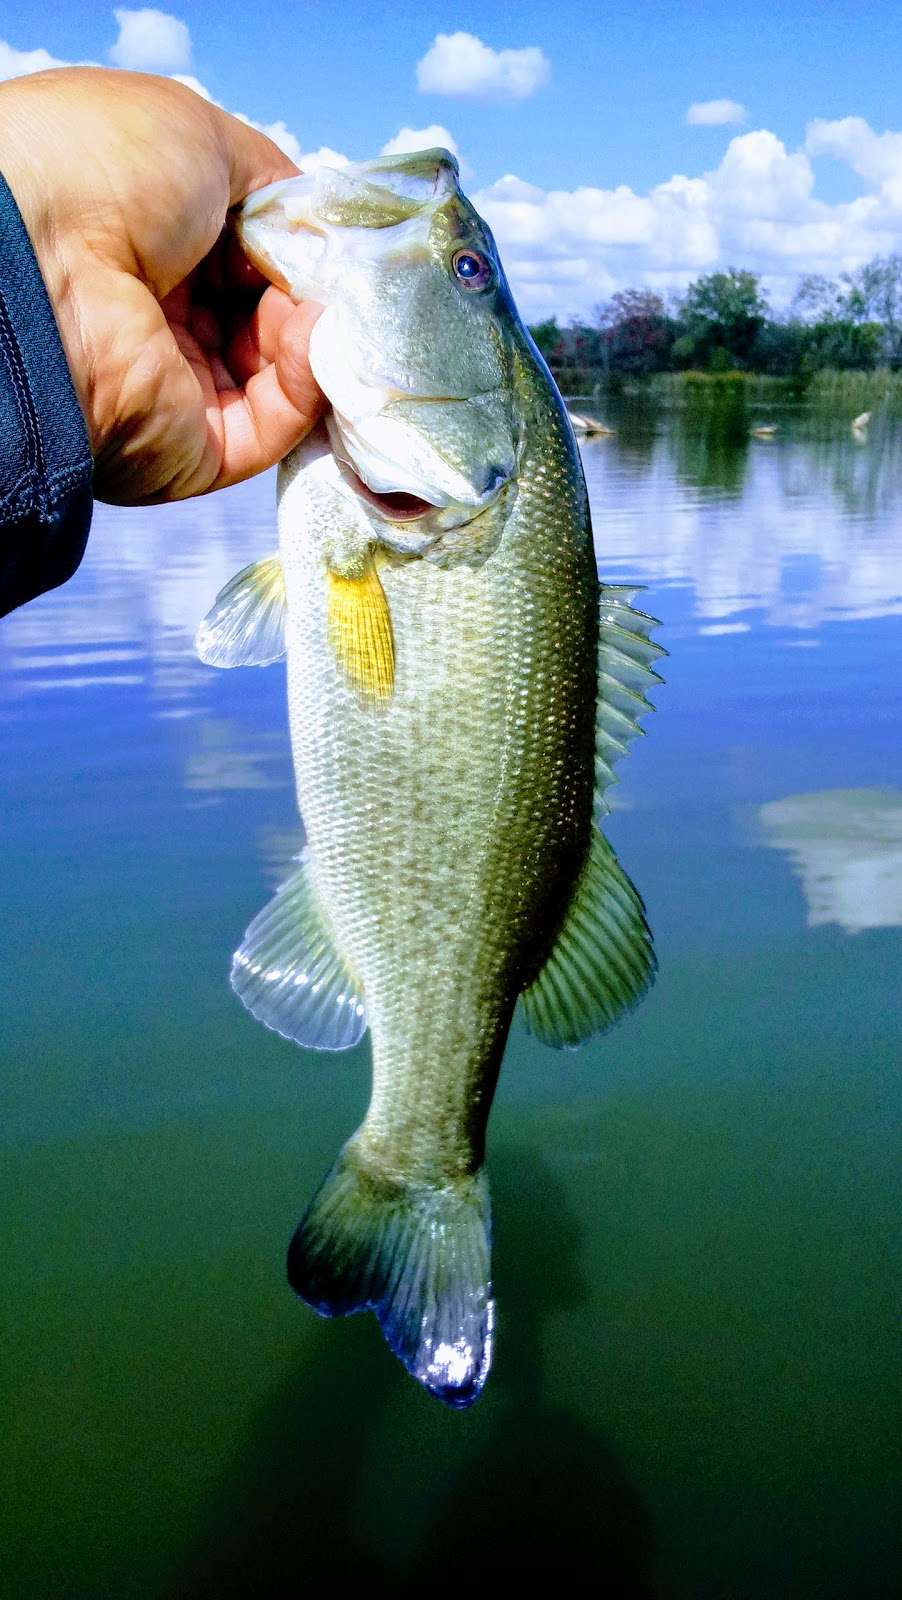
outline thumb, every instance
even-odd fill
[[[326,402],[310,368],[309,347],[312,330],[323,309],[318,303],[306,301],[292,308],[277,333],[275,352],[275,366],[281,390],[300,416],[310,419],[311,424],[323,412]]]

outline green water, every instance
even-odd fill
[[[513,1029],[490,1130],[499,1322],[495,1372],[473,1411],[450,1414],[417,1388],[386,1351],[371,1317],[324,1323],[296,1302],[284,1282],[283,1251],[301,1209],[367,1100],[367,1046],[339,1058],[300,1053],[247,1018],[227,990],[229,952],[298,847],[280,669],[216,674],[193,659],[192,630],[224,579],[273,544],[272,479],[194,504],[129,513],[99,509],[88,557],[74,582],[0,623],[2,1208],[2,1586],[11,1596],[91,1599],[303,1594],[356,1578],[377,1592],[455,1594],[500,1584],[691,1600],[893,1596],[899,1589],[899,977],[902,948],[902,434],[873,423],[868,439],[785,412],[775,441],[749,441],[743,419],[644,412],[613,416],[619,434],[584,447],[603,576],[641,580],[671,656],[648,738],[623,766],[610,835],[647,901],[660,955],[660,980],[641,1009],[610,1036],[561,1057]]]

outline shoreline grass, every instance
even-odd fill
[[[722,372],[688,371],[650,374],[646,377],[628,377],[605,380],[596,370],[563,368],[555,374],[560,389],[569,397],[600,403],[615,395],[648,399],[668,407],[697,406],[729,399],[750,406],[783,406],[800,404],[851,419],[865,410],[895,416],[902,416],[902,371],[883,368],[868,371],[821,369],[809,376],[780,377],[737,370]]]

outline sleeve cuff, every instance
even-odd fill
[[[92,511],[92,462],[86,425],[79,406],[51,305],[31,243],[12,193],[0,175],[0,615],[70,577],[83,557]]]

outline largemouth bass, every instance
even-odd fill
[[[324,1316],[373,1309],[391,1348],[420,1382],[452,1407],[474,1401],[490,1368],[493,1325],[489,1194],[484,1165],[487,1118],[515,1004],[521,995],[530,1031],[554,1047],[575,1046],[635,1004],[651,981],[655,960],[641,901],[598,827],[613,763],[637,728],[659,648],[648,638],[653,621],[630,605],[633,592],[598,584],[586,490],[572,429],[555,385],[516,312],[490,231],[460,191],[454,158],[438,149],[276,183],[247,200],[236,224],[247,253],[275,283],[326,306],[310,340],[311,367],[332,406],[325,423],[285,459],[278,478],[280,554],[240,573],[223,591],[197,636],[201,658],[215,665],[263,664],[287,653],[288,698],[298,797],[308,843],[296,872],[251,924],[233,961],[232,986],[265,1025],[309,1048],[343,1050],[371,1032],[374,1083],[368,1112],[309,1206],[289,1249],[289,1278],[298,1295]]]

